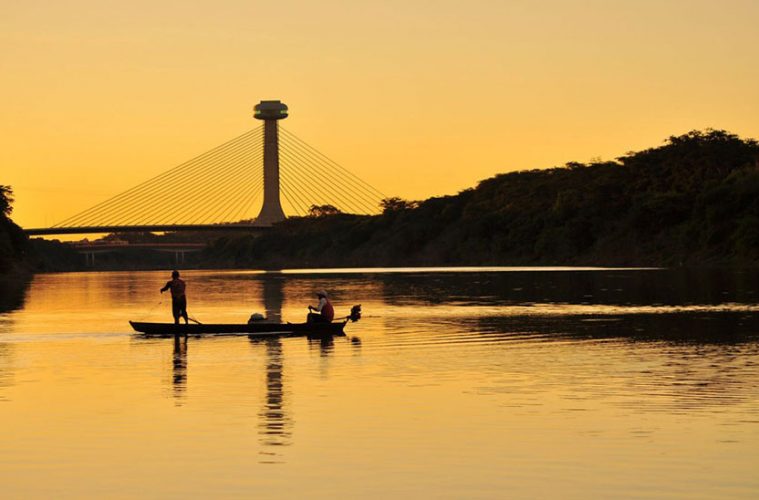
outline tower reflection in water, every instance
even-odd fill
[[[187,384],[187,337],[174,336],[174,343],[172,363],[173,365],[172,378],[172,386],[174,399],[177,406],[183,405]]]
[[[293,424],[292,419],[287,410],[285,402],[285,393],[283,375],[283,366],[282,345],[280,339],[269,339],[262,342],[266,348],[266,394],[263,406],[259,414],[259,434],[262,447],[261,452],[262,458],[261,463],[279,463],[277,447],[287,446],[291,444],[290,438]]]
[[[286,410],[283,370],[283,353],[281,340],[274,338],[261,342],[251,341],[253,346],[264,344],[266,349],[266,392],[264,404],[259,414],[259,432],[262,449],[262,463],[278,463],[276,447],[286,446],[290,444],[291,430],[293,422]],[[268,275],[263,278],[263,296],[267,320],[274,322],[281,322],[281,312],[284,299],[283,278],[278,275]]]

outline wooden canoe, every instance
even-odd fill
[[[248,335],[252,337],[289,336],[315,336],[344,335],[343,329],[347,321],[341,321],[329,323],[275,323],[259,322],[236,324],[184,324],[143,322],[129,321],[134,330],[146,336],[169,337],[179,335],[197,336],[208,335]]]

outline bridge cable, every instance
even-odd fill
[[[179,192],[169,200],[169,204],[176,202],[176,206],[161,215],[161,222],[170,221],[175,217],[184,216],[187,221],[191,220],[196,223],[205,218],[208,212],[201,212],[209,201],[219,198],[223,191],[227,189],[238,181],[237,175],[250,169],[251,160],[257,158],[260,154],[257,148],[243,152],[224,164],[215,168],[214,173],[220,171],[222,175],[214,176],[202,183],[198,182],[193,187],[194,191],[187,193]]]
[[[240,197],[248,188],[248,184],[260,175],[260,169],[253,169],[249,167],[253,162],[247,162],[239,177],[235,174],[230,175],[231,183],[227,183],[223,189],[219,189],[219,196],[227,196],[227,202],[219,205],[216,209],[212,209],[203,219],[199,219],[200,225],[214,220],[218,221],[220,215],[227,211],[233,210],[241,200]],[[255,157],[253,161],[259,161],[263,156],[262,152]]]
[[[328,192],[333,199],[326,199],[338,205],[343,205],[351,211],[360,212],[368,208],[371,212],[371,205],[359,199],[353,199],[346,193],[340,191],[338,187],[330,184],[324,177],[323,172],[319,172],[309,175],[310,166],[301,161],[294,155],[286,151],[282,151],[285,158],[290,161],[293,169],[297,169],[299,176],[309,181],[309,185],[324,192]],[[335,203],[334,199],[343,200]],[[363,208],[357,208],[363,205]]]
[[[351,208],[349,210],[355,210],[355,199],[351,198],[348,194],[343,192],[336,186],[332,185],[326,179],[323,171],[310,174],[311,166],[298,159],[297,153],[293,154],[286,150],[284,152],[285,159],[291,162],[290,166],[294,169],[298,169],[299,175],[304,178],[304,182],[307,181],[310,187],[316,188],[320,187],[322,192],[328,191],[333,197],[343,201],[335,203],[339,205],[344,204]],[[364,209],[370,205],[363,203],[359,203],[358,206],[364,204]],[[359,212],[364,211],[359,208]],[[327,199],[327,201],[335,201]]]
[[[179,174],[185,170],[191,170],[198,167],[193,165],[193,162],[202,166],[202,161],[206,160],[210,153],[206,153],[195,159],[176,167],[168,172],[165,172],[129,190],[99,204],[58,224],[58,225],[67,224],[65,225],[86,224],[93,220],[104,213],[97,210],[103,208],[107,214],[137,195],[143,194],[138,189],[144,187],[150,189],[152,185],[161,185],[160,180],[164,182]],[[238,137],[234,142],[238,142],[242,140]],[[220,150],[223,148],[214,148]]]
[[[242,218],[245,214],[249,214],[255,203],[259,197],[258,195],[261,194],[263,183],[262,177],[259,182],[254,185],[250,192],[248,196],[241,205],[241,210],[235,214],[234,219],[239,221],[246,220]],[[248,220],[252,221],[252,218],[248,219]]]
[[[260,176],[257,181],[255,180],[249,185],[248,194],[244,196],[241,202],[238,206],[239,210],[235,211],[231,209],[222,216],[221,220],[240,222],[243,220],[243,216],[247,213],[245,209],[248,205],[248,201],[251,197],[255,197],[257,195],[263,184],[263,180]]]
[[[73,227],[72,223],[84,218],[97,214],[99,210],[116,202],[130,198],[141,189],[151,184],[165,181],[202,162],[235,144],[244,141],[249,137],[261,133],[262,127],[257,128],[246,132],[226,142],[171,169],[141,183],[80,213],[66,219],[54,225],[53,227],[64,227],[70,225]]]
[[[201,206],[199,196],[206,196],[213,193],[213,187],[214,183],[210,184],[207,180],[203,183],[203,179],[219,179],[214,176],[218,173],[224,174],[230,164],[235,165],[247,156],[251,150],[256,151],[258,139],[254,139],[249,143],[230,152],[221,158],[217,159],[203,170],[186,177],[181,181],[190,189],[178,189],[174,186],[164,186],[163,190],[171,192],[166,196],[152,196],[147,205],[139,207],[141,211],[150,214],[157,206],[164,205],[170,207],[167,211],[161,214],[148,215],[147,224],[158,220],[165,221],[178,212],[186,211],[187,205]],[[175,205],[178,201],[180,205]]]
[[[321,159],[321,161],[330,164],[340,171],[347,175],[346,180],[351,180],[355,185],[359,186],[373,197],[378,197],[383,200],[386,196],[381,192],[342,166],[313,147],[293,133],[281,127],[281,129],[287,138],[301,145],[302,148],[313,153],[313,155]]]
[[[306,205],[313,207],[323,204],[329,204],[334,206],[343,213],[363,212],[361,209],[356,209],[350,201],[346,201],[340,198],[329,195],[325,198],[323,192],[319,193],[318,195],[314,193],[314,189],[321,187],[313,183],[309,184],[308,180],[303,180],[302,170],[297,169],[292,174],[289,172],[283,173],[285,181],[292,184],[293,188],[302,194],[303,199],[310,199],[313,201]],[[299,179],[304,182],[291,181],[290,175],[294,175],[296,179]]]
[[[356,210],[356,207],[364,206],[356,211],[360,212],[367,209],[371,212],[372,208],[371,202],[366,202],[364,199],[351,197],[349,193],[341,190],[339,186],[330,183],[326,178],[325,172],[321,171],[314,173],[309,172],[313,167],[307,163],[307,160],[302,160],[298,154],[285,149],[284,154],[286,158],[290,162],[293,169],[298,169],[302,177],[308,181],[310,187],[322,192],[328,192],[333,197],[341,201],[336,204],[344,204],[352,210]],[[327,199],[327,201],[335,201]],[[305,175],[302,174],[305,170]]]
[[[249,212],[258,199],[264,183],[262,159],[263,155],[264,125],[246,132],[169,170],[151,178],[90,208],[61,221],[52,227],[82,227],[132,225],[192,224],[223,223],[234,214],[237,221]],[[379,200],[385,197],[382,193],[290,132],[280,126],[280,186],[284,197],[294,212],[308,214],[311,207],[325,201],[343,211],[377,213]],[[316,202],[308,204],[309,198]],[[222,200],[221,204],[212,202]]]
[[[338,170],[336,175],[331,175],[332,181],[336,184],[335,188],[345,191],[346,196],[350,197],[349,193],[353,194],[353,199],[360,202],[370,213],[379,211],[377,209],[380,200],[366,191],[358,191],[355,185],[345,182],[342,176]],[[300,158],[308,164],[311,160],[320,161],[295,143],[285,141],[288,147],[293,149],[293,154]],[[324,173],[337,170],[329,164],[321,162],[320,168]],[[318,177],[321,178],[323,174]]]
[[[296,215],[306,215],[308,212],[308,204],[307,199],[301,192],[297,190],[293,184],[292,184],[286,182],[281,185],[283,193],[286,193],[286,198]]]
[[[291,191],[293,197],[298,203],[297,208],[291,201],[291,204],[297,213],[298,206],[303,210],[303,215],[309,214],[309,205],[307,201],[309,197],[302,192],[302,191],[297,188],[297,184],[293,183],[290,183],[289,174],[282,170],[281,169],[280,173],[284,182],[281,184],[282,188]]]
[[[298,144],[302,150],[306,151],[308,155],[313,157],[317,162],[330,165],[335,169],[347,175],[341,177],[372,197],[384,197],[384,194],[357,176],[307,143],[291,132],[284,130],[286,138],[292,142]]]
[[[318,178],[323,179],[323,183],[332,183],[333,185],[328,189],[339,191],[344,197],[361,206],[363,206],[363,210],[359,210],[359,212],[364,211],[371,213],[377,211],[379,200],[375,198],[370,198],[366,193],[358,192],[349,184],[344,183],[341,179],[339,172],[331,173],[335,170],[329,166],[319,165],[319,169]],[[296,155],[301,156],[299,149],[292,148]],[[309,159],[302,160],[308,164]]]
[[[361,201],[365,206],[365,208],[368,207],[370,212],[375,211],[374,206],[376,200],[362,193],[358,193],[349,185],[346,186],[341,180],[340,175],[336,175],[332,176],[336,186],[333,188],[350,191],[356,197],[352,198],[357,201]],[[292,148],[292,156],[302,159],[302,163],[308,164],[312,158],[306,156],[308,153],[304,151],[296,145],[286,142],[284,143]],[[322,168],[315,177],[320,178],[327,177],[323,175],[326,170]],[[334,170],[332,167],[327,165],[327,169]],[[346,197],[351,198],[346,191]]]
[[[207,219],[203,219],[200,223],[204,224],[206,220],[210,220],[232,222],[234,222],[228,218],[228,214],[236,212],[244,202],[246,193],[251,190],[252,186],[256,184],[257,172],[250,171],[246,176],[241,177],[236,187],[233,187],[233,192],[229,193],[229,201],[225,204],[221,205],[213,212],[208,215]]]
[[[173,178],[182,175],[182,179],[193,179],[207,167],[208,162],[215,163],[226,157],[233,151],[245,146],[245,141],[237,141],[236,145],[231,145],[223,150],[218,149],[214,156],[207,156],[190,168],[180,170],[174,169],[171,176],[159,176],[153,179],[151,185],[145,186],[145,190],[141,192],[133,192],[129,197],[119,200],[111,200],[116,202],[100,213],[89,214],[88,218],[78,220],[79,224],[93,224],[93,219],[107,217],[115,213],[114,217],[119,221],[126,219],[129,223],[129,218],[136,210],[140,210],[144,213],[146,208],[142,203],[147,198],[163,202],[163,192],[173,188]]]
[[[225,177],[216,177],[217,173],[224,174],[230,164],[236,165],[257,148],[256,144],[259,140],[255,139],[249,143],[216,160],[204,169],[182,179],[182,187],[178,189],[175,185],[161,187],[169,194],[161,193],[161,196],[149,195],[149,202],[136,208],[142,212],[148,214],[144,220],[146,224],[150,224],[165,221],[178,212],[187,212],[187,206],[191,205],[200,208],[201,206],[199,197],[206,197],[213,194],[214,180]],[[154,211],[161,205],[169,207],[163,213]],[[130,215],[136,210],[131,209]]]
[[[292,196],[297,204],[297,206],[292,206],[295,213],[299,215],[302,210],[304,215],[308,213],[309,211],[308,195],[304,193],[297,187],[297,183],[290,181],[289,173],[282,169],[281,174],[283,182],[282,185],[283,189],[287,189],[292,192]]]
[[[293,213],[293,214],[297,216],[300,215],[299,211],[297,207],[293,201],[291,199],[288,189],[283,186],[282,185],[281,193],[287,202]]]
[[[320,173],[315,175],[308,172],[309,166],[303,165],[293,158],[289,153],[282,151],[283,158],[285,161],[284,165],[286,168],[282,169],[286,182],[298,185],[298,183],[295,179],[300,180],[305,186],[303,191],[312,193],[304,198],[309,199],[319,198],[311,205],[315,205],[324,200],[342,206],[345,204],[354,210],[350,203],[345,201],[339,194],[333,194],[332,190],[328,184],[320,180]],[[315,188],[321,190],[320,194],[314,193]],[[326,198],[324,198],[324,190],[329,192]],[[288,175],[292,170],[293,178]],[[337,203],[334,198],[341,200]]]
[[[250,166],[261,162],[264,153],[262,151],[252,157],[245,170],[240,173],[238,178],[233,178],[238,175],[232,176],[232,183],[219,190],[219,198],[226,197],[228,201],[219,205],[216,209],[211,211],[200,223],[205,223],[206,220],[225,221],[232,222],[222,216],[225,212],[233,212],[240,205],[244,202],[244,195],[252,186],[257,184],[259,179],[262,184],[262,169]]]

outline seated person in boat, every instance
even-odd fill
[[[184,281],[179,278],[179,272],[175,269],[172,273],[172,279],[167,282],[165,286],[159,291],[163,293],[167,290],[171,290],[172,300],[172,312],[175,324],[179,324],[179,319],[180,317],[184,318],[185,324],[188,324],[187,304],[185,292],[186,285]]]
[[[320,290],[315,293],[319,299],[317,306],[308,306],[309,312],[307,319],[307,323],[331,323],[334,317],[334,309],[327,297],[327,292],[323,290]]]

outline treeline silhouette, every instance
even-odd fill
[[[706,130],[670,137],[663,146],[626,154],[614,161],[572,162],[563,167],[507,173],[480,182],[478,186],[455,195],[432,198],[419,202],[391,198],[383,201],[383,214],[375,216],[360,216],[336,213],[329,207],[314,207],[310,216],[288,219],[263,236],[231,235],[216,240],[198,262],[207,266],[272,268],[287,267],[435,265],[658,265],[753,265],[759,261],[759,143],[721,130]]]
[[[0,185],[0,278],[25,276],[38,271],[62,271],[77,270],[83,268],[83,260],[73,248],[56,240],[50,241],[39,238],[31,240],[11,218],[13,198],[13,192],[11,187],[6,185]],[[3,281],[1,289],[10,286],[8,281]]]
[[[4,275],[22,273],[29,271],[28,261],[29,245],[29,240],[20,227],[13,222],[10,217],[12,211],[13,193],[10,186],[0,185],[0,275]]]

